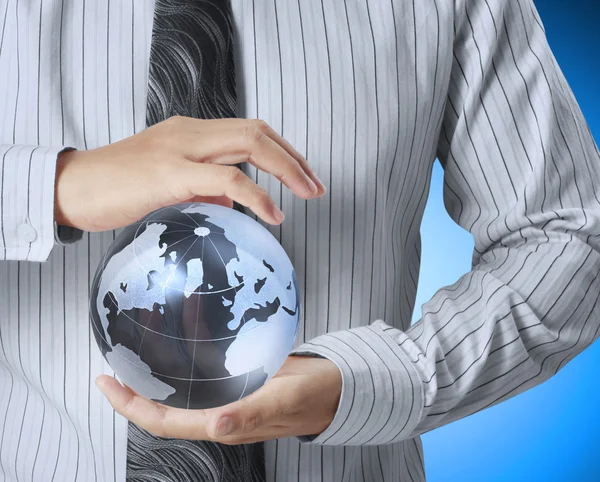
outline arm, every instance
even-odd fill
[[[56,242],[70,242],[81,238],[81,232],[57,227],[54,220],[55,181],[57,158],[63,147],[49,147],[14,145],[0,145],[0,260],[45,261]]]
[[[203,120],[179,117],[173,117],[130,137],[109,145],[86,151],[34,146],[0,145],[0,259],[13,260],[41,261],[47,260],[55,241],[66,243],[80,239],[83,231],[101,231],[120,228],[138,220],[154,210],[180,202],[201,200],[231,206],[234,202],[251,209],[266,222],[280,224],[284,216],[268,194],[232,164],[249,161],[261,169],[276,176],[297,195],[307,199],[322,196],[326,190],[301,155],[288,143],[263,122],[243,119]]]
[[[473,268],[452,286],[440,290],[423,308],[423,318],[405,333],[378,321],[371,326],[323,335],[299,347],[296,354],[316,354],[333,360],[342,372],[343,384],[341,399],[333,423],[312,442],[332,445],[387,444],[412,437],[497,404],[547,380],[598,337],[600,326],[600,156],[576,102],[551,52],[532,0],[456,0],[456,30],[455,55],[438,154],[445,169],[445,204],[452,218],[475,237]],[[493,15],[495,28],[489,26]]]

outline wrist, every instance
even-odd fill
[[[55,187],[54,212],[54,220],[58,226],[76,227],[68,213],[68,209],[70,193],[72,189],[69,184],[69,173],[70,167],[73,161],[79,153],[77,150],[69,149],[59,153],[56,166]]]

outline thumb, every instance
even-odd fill
[[[263,388],[243,399],[220,408],[216,409],[214,414],[210,416],[207,425],[207,433],[215,439],[217,439],[227,436],[247,435],[273,422],[279,413],[278,408],[279,405],[278,398],[275,394],[269,392]]]

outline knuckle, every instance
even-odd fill
[[[224,167],[225,175],[227,180],[230,184],[238,186],[243,183],[245,176],[241,170],[235,167],[231,166]]]
[[[124,405],[121,410],[121,412],[125,414],[129,414],[132,412],[134,399],[131,395]],[[113,408],[115,408],[114,406],[113,404]],[[111,404],[112,406],[112,401]]]
[[[146,142],[153,154],[162,158],[177,150],[180,145],[181,133],[183,122],[179,116],[175,116],[168,119],[159,124],[154,125],[148,129],[149,133],[146,138]]]
[[[267,132],[268,126],[264,121],[258,120],[251,120],[244,128],[242,134],[246,142],[251,143],[257,143],[261,141]]]
[[[263,201],[267,201],[270,199],[269,195],[266,190],[262,187],[256,184],[254,184],[253,191],[254,195]]]
[[[216,427],[208,428],[208,427],[204,430],[206,430],[206,435],[208,440],[215,442],[223,443],[223,439],[216,435]]]
[[[160,124],[161,126],[160,134],[158,141],[164,145],[171,146],[176,145],[179,141],[179,136],[186,122],[186,118],[182,116],[176,115],[167,119]]]
[[[249,143],[256,143],[260,141],[265,134],[254,126],[250,125],[245,127],[243,133],[244,140]]]
[[[244,433],[253,431],[260,427],[264,424],[264,417],[261,411],[257,411],[251,415],[244,421],[243,426],[243,431]]]
[[[297,416],[299,412],[298,404],[291,400],[281,400],[278,404],[278,414],[284,418]]]
[[[254,197],[260,205],[264,207],[269,206],[272,204],[271,198],[265,189],[257,185],[255,186],[253,190],[253,195]]]
[[[257,129],[263,133],[269,132],[270,128],[269,124],[265,121],[261,119],[255,119],[250,122],[254,125],[254,127]]]
[[[304,401],[305,395],[302,389],[294,387],[290,389],[286,394],[279,397],[276,402],[277,412],[278,415],[285,418],[289,417],[293,417],[297,415],[301,412],[301,407],[304,406]]]
[[[157,437],[166,437],[168,434],[166,423],[166,411],[164,407],[158,405],[159,414],[159,418],[158,422],[154,428],[155,429],[150,431]]]

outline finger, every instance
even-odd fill
[[[209,164],[199,164],[190,162],[183,165],[183,172],[178,173],[186,182],[190,194],[187,198],[195,196],[225,196],[252,210],[258,216],[265,221],[272,224],[280,224],[285,217],[265,190],[248,178],[241,170],[234,167]]]
[[[289,427],[281,419],[281,397],[269,389],[269,385],[266,385],[249,396],[231,404],[208,411],[207,433],[213,438],[219,440],[228,440],[232,439],[241,440],[250,437],[264,437],[270,435],[275,436],[279,434],[283,435]]]
[[[233,128],[238,132],[246,130],[246,134],[254,129],[261,131],[282,147],[288,154],[298,162],[303,170],[313,181],[321,191],[325,192],[325,187],[316,175],[304,157],[284,138],[280,135],[267,123],[259,119],[236,119],[217,119],[208,121],[201,119],[190,119],[195,127],[194,132],[201,135],[209,133],[213,135]]]
[[[310,178],[316,186],[318,190],[317,195],[322,196],[327,191],[324,185],[317,176],[304,157],[284,138],[280,135],[269,125],[265,123],[263,127],[265,130],[267,135],[276,142],[291,156],[296,160],[302,169]]]
[[[246,162],[267,173],[271,174],[289,188],[293,193],[302,198],[307,199],[312,198],[318,195],[319,189],[313,181],[305,172],[297,161],[293,158],[278,144],[266,135],[259,133],[241,135],[226,131],[215,134],[210,140],[196,139],[183,140],[184,144],[193,145],[201,142],[201,148],[207,151],[205,155],[199,154],[195,151],[185,155],[187,159],[197,162],[217,164],[237,164]]]
[[[243,122],[240,127],[243,129],[249,129],[251,134],[257,135],[257,131],[262,132],[284,149],[299,165],[304,172],[313,182],[317,188],[317,195],[321,196],[326,192],[326,188],[317,176],[304,157],[283,137],[279,134],[266,122],[258,119],[237,119],[237,122]]]
[[[168,407],[142,397],[126,386],[121,385],[115,378],[104,375],[97,378],[96,384],[106,397],[115,411],[132,422],[159,437],[178,438],[192,440],[209,440],[206,430],[206,424],[207,418],[204,410],[187,410]]]
[[[298,196],[304,198],[312,198],[319,195],[319,189],[317,185],[296,160],[280,145],[267,135],[256,131],[255,135],[256,137],[249,142],[249,154],[247,162],[258,169],[273,175],[291,190]]]
[[[261,121],[231,121],[227,124],[222,124],[223,128],[219,130],[213,125],[204,124],[205,128],[200,132],[187,132],[180,135],[179,143],[184,147],[185,157],[192,161],[225,164],[248,162],[257,168],[273,175],[284,184],[298,196],[307,199],[324,194],[324,188],[301,155],[295,151],[289,143],[279,136],[265,123]]]

